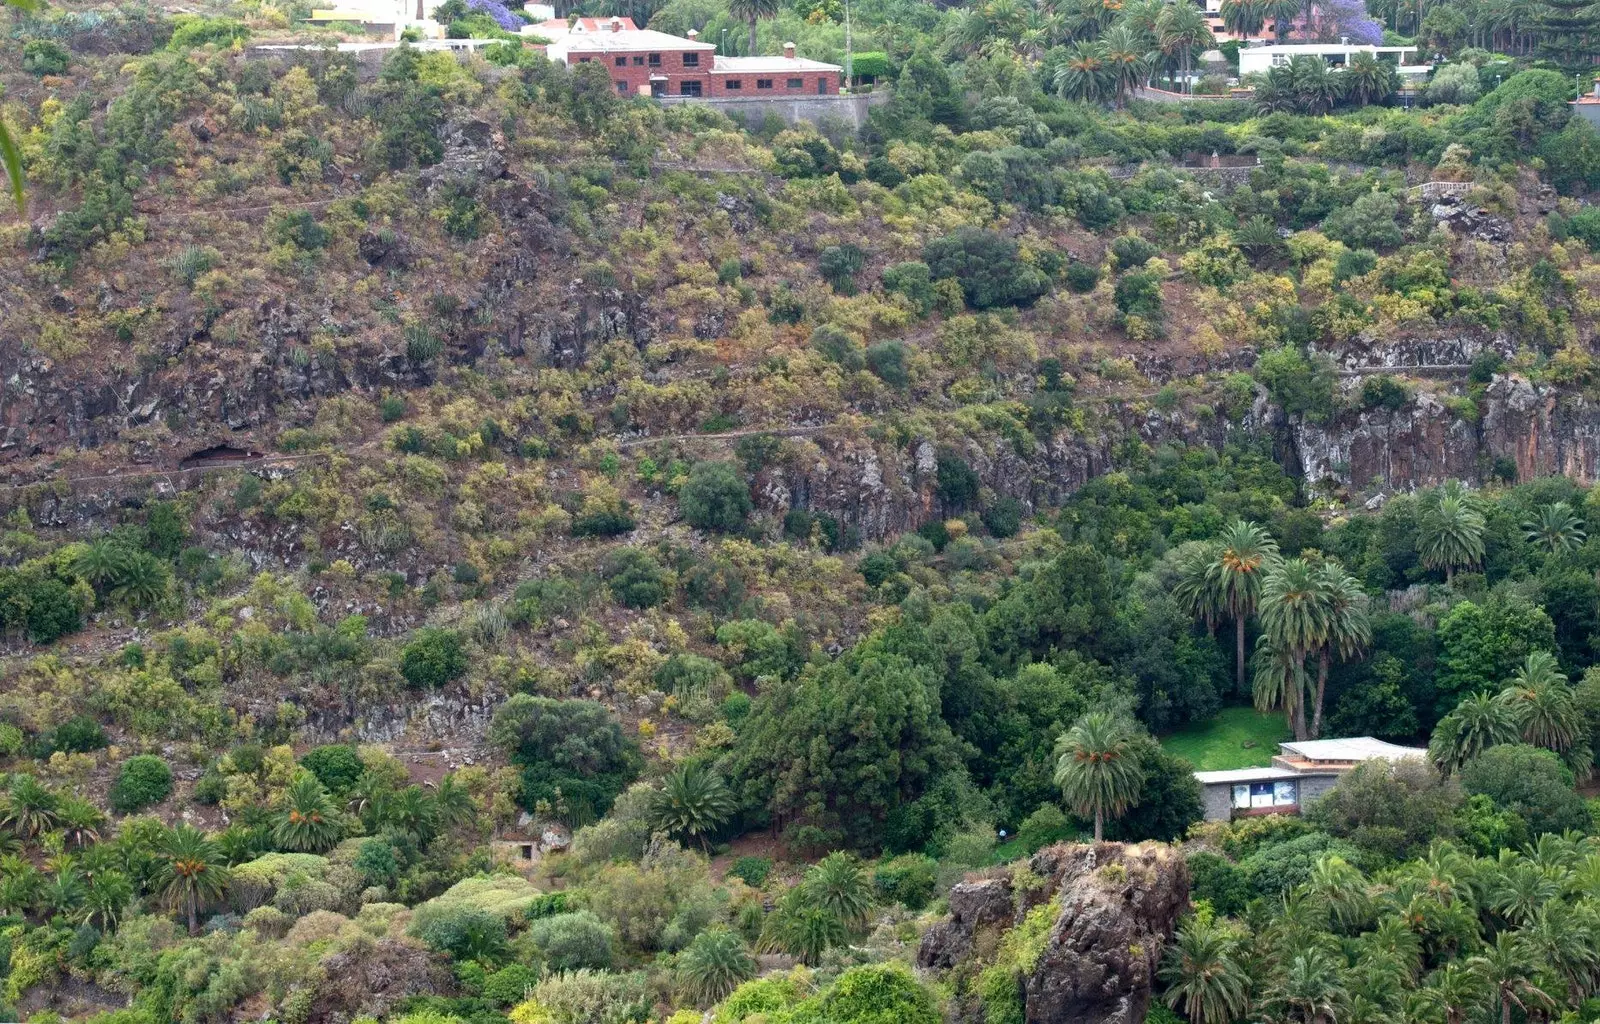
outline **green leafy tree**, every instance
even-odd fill
[[[686,522],[697,528],[734,533],[742,528],[753,507],[749,492],[749,484],[731,462],[701,462],[694,465],[679,493],[680,509]]]
[[[108,799],[112,808],[121,813],[129,813],[140,810],[166,799],[172,792],[172,773],[165,761],[153,755],[137,755],[122,762]]]
[[[1106,816],[1118,817],[1137,801],[1143,778],[1129,731],[1123,721],[1108,712],[1092,711],[1080,718],[1058,743],[1055,779],[1067,804],[1078,814],[1093,817],[1095,842],[1102,841]]]
[[[1591,821],[1582,798],[1573,790],[1573,774],[1553,752],[1517,743],[1508,743],[1493,746],[1464,765],[1460,773],[1462,789],[1469,794],[1482,794],[1491,798],[1498,807],[1513,812],[1525,820],[1534,835],[1588,828]]]
[[[215,845],[203,832],[188,825],[181,825],[164,835],[157,853],[153,886],[172,907],[185,915],[190,935],[198,933],[198,915],[202,907],[221,898],[231,880],[231,873],[222,861]]]
[[[469,666],[464,641],[458,631],[436,627],[426,627],[418,630],[401,651],[400,674],[412,687],[435,689],[461,677]]]

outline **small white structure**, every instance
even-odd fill
[[[1411,54],[1413,62],[1418,51],[1417,46],[1379,46],[1367,44],[1335,43],[1334,44],[1288,44],[1245,47],[1239,51],[1239,73],[1241,78],[1250,74],[1268,72],[1272,67],[1286,65],[1296,56],[1317,56],[1332,68],[1345,68],[1357,53],[1371,54],[1396,65],[1397,71],[1403,75],[1427,74],[1432,69],[1431,65],[1408,63],[1406,54]]]
[[[523,10],[537,21],[549,21],[555,19],[555,9],[553,5],[535,2],[528,2],[523,4]]]

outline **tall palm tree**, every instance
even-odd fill
[[[1520,726],[1523,741],[1564,754],[1576,744],[1583,724],[1573,691],[1554,656],[1547,651],[1531,652],[1500,697],[1507,703]]]
[[[1306,888],[1309,894],[1326,906],[1331,919],[1342,928],[1353,930],[1371,918],[1372,900],[1365,877],[1360,870],[1337,855],[1325,855],[1314,864]]]
[[[1080,40],[1073,45],[1054,77],[1053,86],[1060,95],[1067,99],[1090,103],[1102,103],[1111,93],[1111,74],[1104,45],[1098,40]]]
[[[748,23],[748,42],[747,55],[752,56],[756,55],[757,39],[757,24],[759,20],[775,17],[779,10],[778,0],[730,0],[729,13],[734,18],[744,20]]]
[[[1318,650],[1318,668],[1310,733],[1313,739],[1320,735],[1325,691],[1332,658],[1335,652],[1342,661],[1360,657],[1372,640],[1367,596],[1355,578],[1347,573],[1336,563],[1326,562],[1317,571],[1317,581],[1322,590],[1328,629]]]
[[[1224,27],[1230,33],[1241,38],[1249,38],[1257,35],[1262,31],[1267,17],[1263,0],[1223,0],[1221,7],[1221,15]]]
[[[1364,106],[1381,101],[1393,93],[1397,86],[1395,72],[1390,64],[1377,58],[1375,54],[1360,51],[1352,56],[1343,74],[1346,94],[1357,106]]]
[[[1344,72],[1331,70],[1320,56],[1300,55],[1291,58],[1288,67],[1292,77],[1295,96],[1298,104],[1303,111],[1312,115],[1325,114],[1333,108],[1342,96],[1345,82]]]
[[[1222,549],[1217,543],[1197,543],[1188,545],[1178,553],[1177,577],[1172,586],[1172,595],[1186,614],[1203,622],[1209,633],[1214,633],[1218,620],[1226,613],[1221,586],[1221,575],[1218,570]]]
[[[1228,1024],[1242,1015],[1247,1007],[1248,978],[1238,962],[1238,937],[1232,930],[1212,917],[1195,917],[1179,930],[1164,954],[1159,976],[1168,986],[1164,999],[1169,1006],[1181,1010],[1193,1024]]]
[[[442,777],[436,786],[433,795],[434,812],[439,825],[448,831],[472,822],[477,816],[477,808],[469,792],[458,782],[454,773],[448,773]]]
[[[1287,729],[1294,731],[1297,708],[1303,702],[1308,683],[1304,657],[1277,641],[1269,634],[1263,633],[1258,639],[1255,652],[1252,690],[1253,704],[1261,712],[1284,710]]]
[[[165,837],[159,854],[155,879],[156,887],[169,904],[186,915],[189,934],[198,933],[198,916],[200,907],[221,897],[228,884],[231,874],[221,861],[215,846],[203,832],[189,825],[180,825]]]
[[[1303,559],[1295,558],[1277,563],[1263,581],[1260,602],[1260,615],[1264,630],[1297,664],[1327,642],[1330,635],[1330,618],[1327,596],[1317,570]],[[1293,728],[1297,739],[1308,738],[1304,697],[1302,692],[1293,695]]]
[[[1192,92],[1191,69],[1191,56],[1196,49],[1203,51],[1216,43],[1205,14],[1199,8],[1185,0],[1175,0],[1164,5],[1155,22],[1155,35],[1161,50],[1169,55],[1177,53],[1184,80],[1184,92]]]
[[[1446,1024],[1462,1024],[1467,1015],[1486,1001],[1485,989],[1479,977],[1460,962],[1452,961],[1446,963],[1427,978],[1427,985],[1420,991],[1424,1004],[1437,1011]]]
[[[1119,110],[1127,99],[1148,77],[1156,57],[1142,37],[1130,26],[1119,23],[1107,31],[1101,38],[1115,105]]]
[[[1465,697],[1453,711],[1440,720],[1429,743],[1429,759],[1445,774],[1449,774],[1493,745],[1515,741],[1520,733],[1516,712],[1502,695],[1480,692]]]
[[[1217,541],[1220,547],[1217,569],[1222,603],[1235,625],[1236,671],[1236,686],[1239,692],[1244,691],[1246,663],[1245,635],[1247,619],[1257,611],[1262,581],[1267,573],[1279,560],[1278,544],[1265,529],[1257,524],[1239,518],[1225,529]]]
[[[728,822],[738,810],[737,802],[721,777],[712,772],[702,761],[691,761],[677,767],[663,781],[662,787],[651,794],[648,809],[653,826],[676,837],[691,837],[706,845],[709,835]]]
[[[1287,41],[1289,31],[1295,19],[1301,14],[1304,7],[1304,0],[1263,0],[1263,9],[1265,16],[1273,20],[1276,41],[1281,44]]]
[[[1127,728],[1118,717],[1103,711],[1093,711],[1084,715],[1058,741],[1056,748],[1058,758],[1054,778],[1068,804],[1078,814],[1093,817],[1095,842],[1103,840],[1103,823],[1106,816],[1118,817],[1137,800],[1143,781],[1143,775]]]
[[[1474,567],[1481,562],[1485,551],[1484,538],[1486,519],[1476,508],[1469,493],[1460,487],[1452,488],[1446,486],[1439,494],[1435,502],[1423,512],[1419,526],[1418,543],[1422,564],[1429,569],[1444,569],[1447,583],[1453,582],[1453,574],[1457,569]]]
[[[1535,518],[1522,524],[1525,539],[1529,542],[1545,548],[1552,554],[1563,554],[1582,546],[1587,537],[1580,518],[1567,502],[1555,502],[1541,508]]]
[[[1467,967],[1485,987],[1494,992],[1500,1010],[1501,1024],[1511,1024],[1513,1006],[1526,1011],[1530,1006],[1545,1007],[1552,1005],[1553,1000],[1535,984],[1539,966],[1531,955],[1523,938],[1517,932],[1503,931],[1480,953],[1467,960]]]

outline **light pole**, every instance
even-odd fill
[[[719,46],[719,53],[722,55],[728,55],[726,48],[727,29],[724,27],[721,31],[721,40]]]

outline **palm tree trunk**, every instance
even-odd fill
[[[1242,612],[1236,616],[1236,692],[1244,693],[1246,664],[1245,641],[1246,622]]]
[[[1315,701],[1310,732],[1310,737],[1314,739],[1320,735],[1320,729],[1323,711],[1325,689],[1330,666],[1330,655],[1328,650],[1325,646],[1319,654],[1318,674],[1315,693]]]
[[[1095,812],[1094,821],[1094,839],[1097,844],[1103,840],[1103,813],[1101,809],[1097,808]]]
[[[198,934],[197,905],[197,894],[191,892],[188,897],[187,902],[187,909],[188,929],[190,936]]]
[[[1453,565],[1448,563],[1445,565],[1446,571],[1447,585],[1451,585],[1453,582]]]
[[[757,36],[757,18],[753,15],[749,19],[747,56],[753,56],[756,54]]]
[[[1294,708],[1294,735],[1297,740],[1304,740],[1308,738],[1306,723],[1304,681],[1301,677],[1301,673],[1297,672],[1295,681]]]

